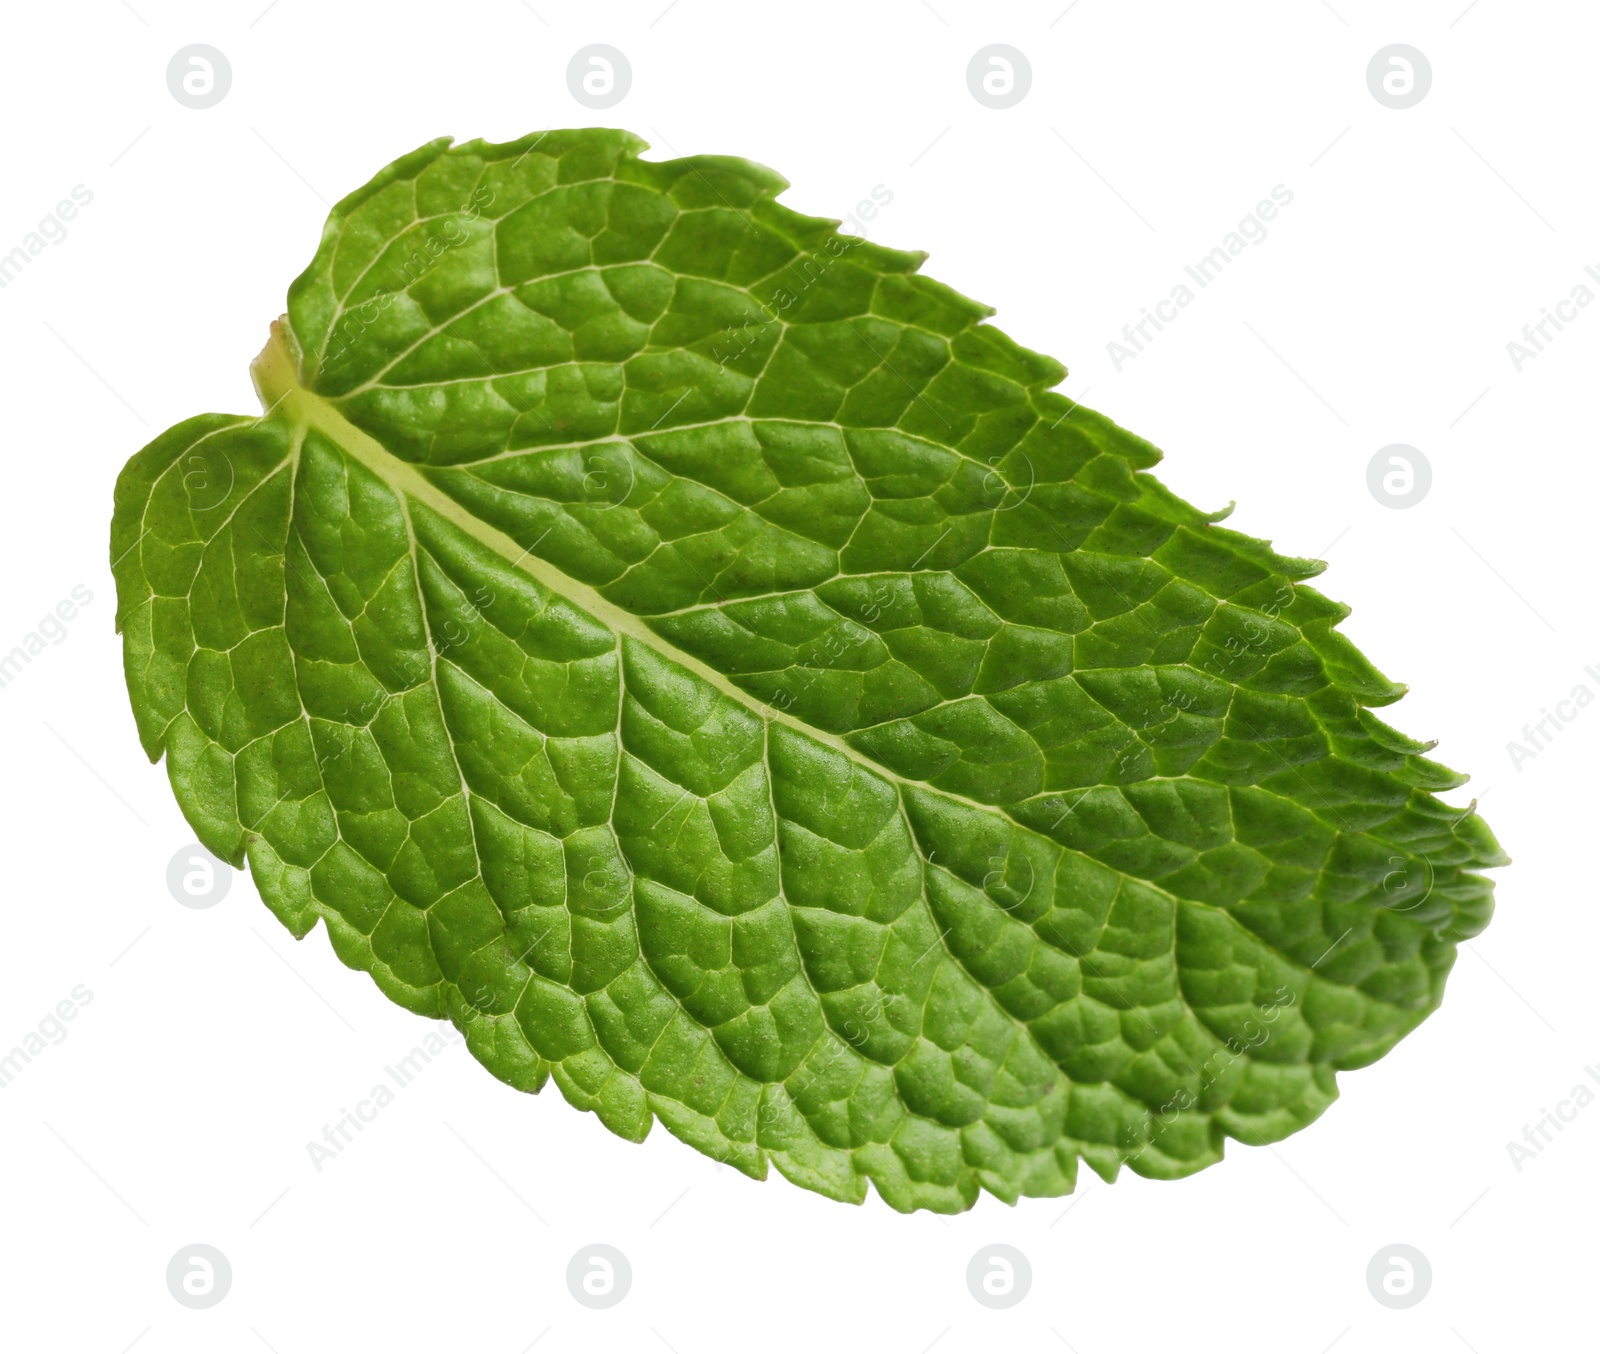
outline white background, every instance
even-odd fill
[[[1594,624],[1597,305],[1517,372],[1505,345],[1600,266],[1594,135],[1600,19],[1589,4],[1450,0],[1262,0],[1237,4],[868,0],[797,4],[456,0],[451,4],[85,0],[6,7],[0,74],[7,135],[0,254],[19,244],[77,183],[94,201],[0,293],[6,427],[0,652],[11,649],[80,583],[94,600],[0,695],[6,864],[0,975],[0,1053],[83,983],[93,1000],[0,1095],[0,1345],[26,1351],[498,1351],[966,1350],[1513,1351],[1592,1347],[1599,1104],[1517,1170],[1506,1147],[1598,1065],[1594,789],[1600,707],[1590,707],[1518,769],[1506,744],[1600,665]],[[547,1092],[520,1096],[452,1048],[320,1174],[306,1150],[426,1029],[335,960],[320,929],[297,946],[239,876],[221,906],[187,911],[167,892],[166,865],[193,838],[138,744],[122,682],[106,544],[114,475],[137,447],[183,416],[256,408],[246,368],[316,243],[328,205],[398,155],[439,134],[492,139],[597,122],[635,129],[661,154],[735,153],[781,169],[795,208],[841,217],[880,184],[894,199],[866,229],[879,242],[930,251],[929,273],[999,308],[998,324],[1072,368],[1064,389],[1166,448],[1165,481],[1208,509],[1239,500],[1231,525],[1331,563],[1319,586],[1355,607],[1345,631],[1412,694],[1387,716],[1463,770],[1516,865],[1500,873],[1498,919],[1462,952],[1442,1010],[1377,1066],[1341,1077],[1343,1097],[1315,1126],[1270,1150],[1230,1145],[1228,1161],[1180,1184],[1081,1177],[1079,1195],[940,1218],[834,1204],[774,1178],[758,1185],[656,1132],[632,1147]],[[1279,183],[1295,195],[1268,233],[1119,373],[1106,346]],[[567,91],[569,57],[593,41],[627,53],[634,85],[616,109],[593,114]],[[222,1249],[235,1277],[221,1305],[192,1312],[167,1293],[168,1258],[195,1241]],[[1375,1302],[1364,1276],[1375,1251],[1399,1241],[1423,1250],[1434,1272],[1428,1297],[1404,1312]],[[580,1307],[565,1285],[569,1257],[596,1241],[630,1257],[633,1289],[607,1312]],[[988,1311],[967,1292],[968,1259],[998,1241],[1030,1257],[1032,1292],[1010,1311]],[[1428,55],[1434,84],[1420,105],[1394,112],[1367,91],[1368,58],[1399,41]],[[994,41],[1026,53],[1034,83],[1014,109],[983,108],[966,88],[968,59]],[[181,107],[165,84],[169,57],[199,41],[228,55],[233,87],[211,110]],[[1420,448],[1435,478],[1422,504],[1394,511],[1368,493],[1367,462],[1394,441]]]

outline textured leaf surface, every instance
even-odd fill
[[[1064,370],[982,322],[989,310],[916,273],[922,258],[850,239],[773,201],[784,180],[734,158],[640,161],[643,143],[622,132],[585,131],[418,149],[339,204],[255,371],[266,414],[191,418],[134,456],[118,481],[112,543],[129,688],[141,735],[204,843],[252,872],[267,906],[299,937],[321,919],[338,954],[411,1011],[452,1019],[491,1072],[527,1091],[546,1082],[632,1140],[658,1119],[683,1140],[757,1177],[768,1167],[834,1198],[957,1211],[986,1189],[1005,1199],[1069,1192],[1080,1158],[1100,1173],[1179,1177],[1220,1159],[1225,1138],[1271,1142],[1314,1120],[1336,1095],[1334,1072],[1375,1060],[1436,1007],[1458,942],[1487,923],[1491,886],[1472,870],[1504,861],[1482,820],[1433,797],[1461,781],[1368,712],[1400,695],[1334,628],[1347,611],[1303,584],[1321,567],[1220,527],[1149,477],[1156,449],[1053,391]]]

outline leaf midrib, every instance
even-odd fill
[[[518,544],[511,536],[479,518],[342,414],[330,401],[299,383],[295,360],[284,337],[288,324],[287,317],[273,323],[268,343],[250,367],[266,415],[283,417],[297,429],[317,431],[380,478],[398,496],[418,501],[557,595],[588,612],[620,637],[625,634],[697,676],[762,720],[780,724],[836,751],[873,774],[900,785],[912,785],[987,814],[999,814],[1020,827],[1004,805],[980,801],[900,775],[850,744],[845,738],[808,723],[751,695],[715,668],[656,633],[640,617],[604,597],[602,593]]]

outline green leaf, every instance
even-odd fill
[[[962,1210],[985,1188],[1005,1200],[1070,1192],[1080,1158],[1101,1175],[1184,1176],[1221,1158],[1225,1138],[1269,1143],[1311,1122],[1336,1096],[1335,1071],[1372,1062],[1436,1008],[1458,943],[1487,924],[1491,886],[1473,870],[1505,861],[1483,820],[1433,797],[1461,781],[1368,712],[1400,695],[1335,629],[1347,610],[1303,584],[1322,567],[1218,526],[1151,478],[1155,448],[1055,392],[1064,370],[983,322],[989,310],[918,274],[922,258],[851,238],[775,203],[783,179],[737,158],[638,159],[644,143],[624,132],[589,130],[418,149],[339,204],[254,369],[266,413],[188,419],[135,455],[119,478],[111,543],[129,688],[140,734],[205,845],[251,870],[264,901],[297,937],[322,920],[337,954],[410,1011],[452,1020],[495,1076],[531,1092],[546,1082],[631,1140],[653,1124],[757,1178],[768,1168],[835,1199],[861,1201],[869,1180],[895,1209]]]

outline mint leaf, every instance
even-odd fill
[[[630,134],[591,130],[420,148],[339,204],[254,370],[266,413],[188,419],[133,457],[119,479],[111,541],[130,694],[142,739],[205,845],[251,870],[264,901],[297,937],[322,920],[338,955],[410,1011],[452,1020],[494,1075],[531,1092],[546,1082],[631,1140],[653,1124],[758,1178],[768,1167],[835,1199],[862,1200],[869,1180],[895,1209],[962,1210],[985,1188],[1003,1199],[1070,1192],[1080,1158],[1102,1175],[1182,1176],[1220,1159],[1225,1138],[1270,1143],[1314,1120],[1336,1095],[1335,1072],[1372,1062],[1436,1008],[1459,941],[1487,924],[1491,886],[1473,870],[1504,862],[1482,819],[1433,797],[1461,781],[1368,712],[1400,695],[1334,628],[1347,611],[1303,584],[1322,567],[1222,528],[1154,481],[1155,448],[1053,391],[1064,370],[983,322],[989,310],[916,273],[922,258],[850,238],[774,202],[785,181],[736,158],[644,162]]]

